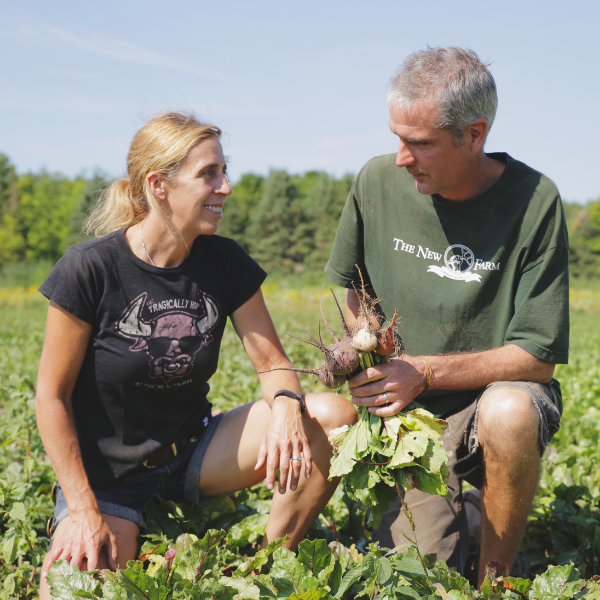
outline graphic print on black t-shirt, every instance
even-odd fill
[[[172,380],[184,377],[193,369],[195,355],[203,346],[207,346],[213,339],[211,332],[219,320],[219,308],[214,298],[198,290],[198,302],[185,299],[171,299],[149,304],[148,309],[154,311],[163,308],[171,309],[148,321],[142,320],[142,312],[146,306],[147,292],[142,293],[131,302],[123,312],[115,324],[117,331],[126,338],[135,340],[129,350],[136,352],[145,350],[150,358],[150,378],[162,378],[166,385]],[[197,310],[197,314],[183,310],[185,308]]]

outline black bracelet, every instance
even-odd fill
[[[285,396],[289,398],[294,399],[300,402],[301,409],[301,413],[304,413],[306,410],[304,399],[299,395],[289,390],[279,390],[274,394],[274,399],[280,396]]]

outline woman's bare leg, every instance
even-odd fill
[[[339,479],[327,480],[332,452],[327,437],[330,430],[357,421],[357,412],[353,405],[341,396],[331,393],[307,394],[305,400],[307,409],[303,416],[303,423],[313,458],[313,470],[310,479],[306,479],[303,469],[296,491],[275,492],[263,544],[287,534],[291,537],[285,546],[295,549],[330,498],[339,483]],[[266,474],[265,468],[258,471],[254,470],[263,433],[271,414],[269,406],[263,400],[235,409],[224,416],[207,450],[200,473],[200,492],[202,496],[225,494],[254,485],[264,479]]]
[[[137,538],[139,534],[139,527],[134,523],[122,518],[116,517],[102,513],[102,517],[113,533],[116,537],[118,552],[118,565],[124,569],[128,561],[137,558]],[[53,537],[53,543],[58,543],[63,535],[69,521],[70,517],[66,517],[57,527]],[[43,579],[40,584],[40,600],[51,600],[51,597],[48,585]],[[104,569],[108,568],[108,558],[104,547],[100,553],[98,569]],[[87,559],[84,559],[81,565],[79,566],[80,570],[87,570]],[[69,557],[64,557],[65,561]]]

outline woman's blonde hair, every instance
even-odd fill
[[[221,130],[217,127],[201,122],[193,113],[165,112],[150,119],[136,134],[132,141],[127,160],[128,177],[114,182],[101,196],[97,205],[88,218],[84,227],[85,232],[98,236],[139,223],[152,209],[161,220],[167,229],[172,229],[169,216],[147,187],[146,175],[153,171],[159,174],[164,180],[170,180],[195,146],[203,140],[211,137],[220,138]]]

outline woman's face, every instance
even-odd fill
[[[164,182],[165,198],[171,210],[171,216],[173,223],[186,239],[193,238],[199,235],[212,235],[217,231],[219,223],[223,215],[223,208],[226,197],[231,194],[231,188],[226,177],[226,165],[219,139],[210,137],[204,140],[192,149],[172,180]]]

